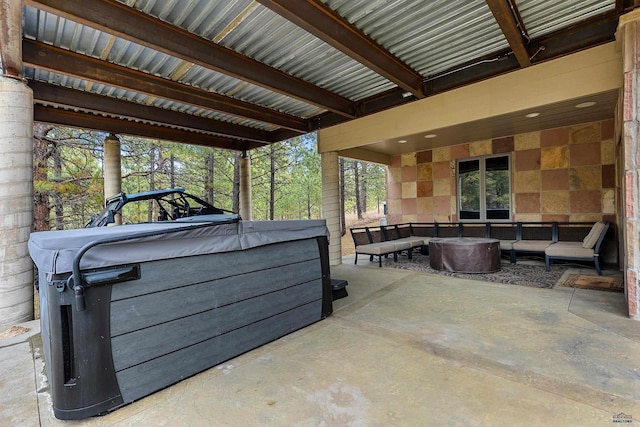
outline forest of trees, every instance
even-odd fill
[[[35,231],[83,227],[103,207],[104,201],[102,176],[103,144],[106,133],[36,124],[34,128],[34,159]],[[183,187],[188,192],[204,199],[222,209],[239,212],[239,170],[240,152],[126,136],[118,136],[121,142],[122,170],[122,192],[133,193],[172,187]],[[320,156],[316,151],[316,134],[309,134],[251,151],[252,195],[252,215],[255,220],[307,219],[321,218],[321,179]],[[367,210],[380,209],[385,200],[385,168],[379,165],[346,159],[340,159],[341,191],[345,213],[355,213],[360,220]],[[138,222],[148,221],[148,212],[139,212]]]

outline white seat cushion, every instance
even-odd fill
[[[393,241],[386,242],[384,243],[388,243],[393,244],[395,252],[396,251],[408,250],[412,248],[412,245],[410,241],[396,240],[391,240]]]
[[[540,252],[544,252],[547,247],[553,243],[552,241],[540,240],[522,240],[515,242],[512,246],[514,250],[521,251]]]
[[[547,256],[556,257],[579,258],[590,259],[594,257],[594,250],[590,249],[584,248],[582,242],[559,242],[549,246],[545,249],[545,253]]]
[[[424,243],[423,239],[420,237],[416,237],[412,236],[410,237],[406,237],[394,240],[391,241],[394,242],[405,242],[409,243],[412,247],[422,246]]]
[[[590,249],[594,248],[605,226],[604,222],[599,221],[594,224],[587,236],[583,240],[582,244],[583,248]]]
[[[513,244],[518,241],[516,240],[500,240],[500,249],[503,250],[509,250],[513,249]]]
[[[382,255],[394,252],[396,250],[393,242],[383,242],[379,243],[374,243],[362,245],[358,245],[356,248],[356,252],[358,253],[372,255]]]

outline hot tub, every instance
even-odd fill
[[[240,221],[236,219],[219,223],[159,223],[33,233],[29,242],[29,251],[38,268],[43,349],[55,417],[62,419],[79,419],[107,412],[322,319],[332,313],[332,294],[328,258],[328,231],[324,221]]]

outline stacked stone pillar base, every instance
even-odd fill
[[[622,186],[622,204],[623,214],[624,256],[623,260],[629,315],[632,319],[640,320],[640,296],[638,280],[640,276],[640,244],[639,239],[640,225],[640,176],[638,170],[640,163],[639,138],[638,133],[640,117],[638,110],[640,90],[640,69],[639,65],[640,43],[638,38],[640,34],[640,10],[636,10],[621,17],[617,33],[617,39],[622,49],[623,65],[623,97],[621,111],[618,111],[618,121],[621,126],[622,144],[621,150]]]
[[[33,319],[33,299],[34,295],[33,276],[33,264],[28,252],[27,243],[32,230],[33,216],[33,98],[31,89],[21,80],[8,77],[0,76],[0,150],[2,154],[0,160],[0,248],[0,325],[11,325]]]

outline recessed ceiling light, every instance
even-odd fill
[[[532,118],[537,117],[541,114],[537,112],[531,112],[533,113],[529,113],[524,116],[527,118]]]
[[[587,102],[580,103],[574,106],[577,108],[587,108],[595,105],[596,103],[597,102],[589,101]]]
[[[407,142],[407,140],[401,139],[403,140],[398,140],[398,143],[403,144]]]
[[[437,137],[437,135],[435,134],[428,134],[424,135],[424,138],[429,139],[431,139]]]

